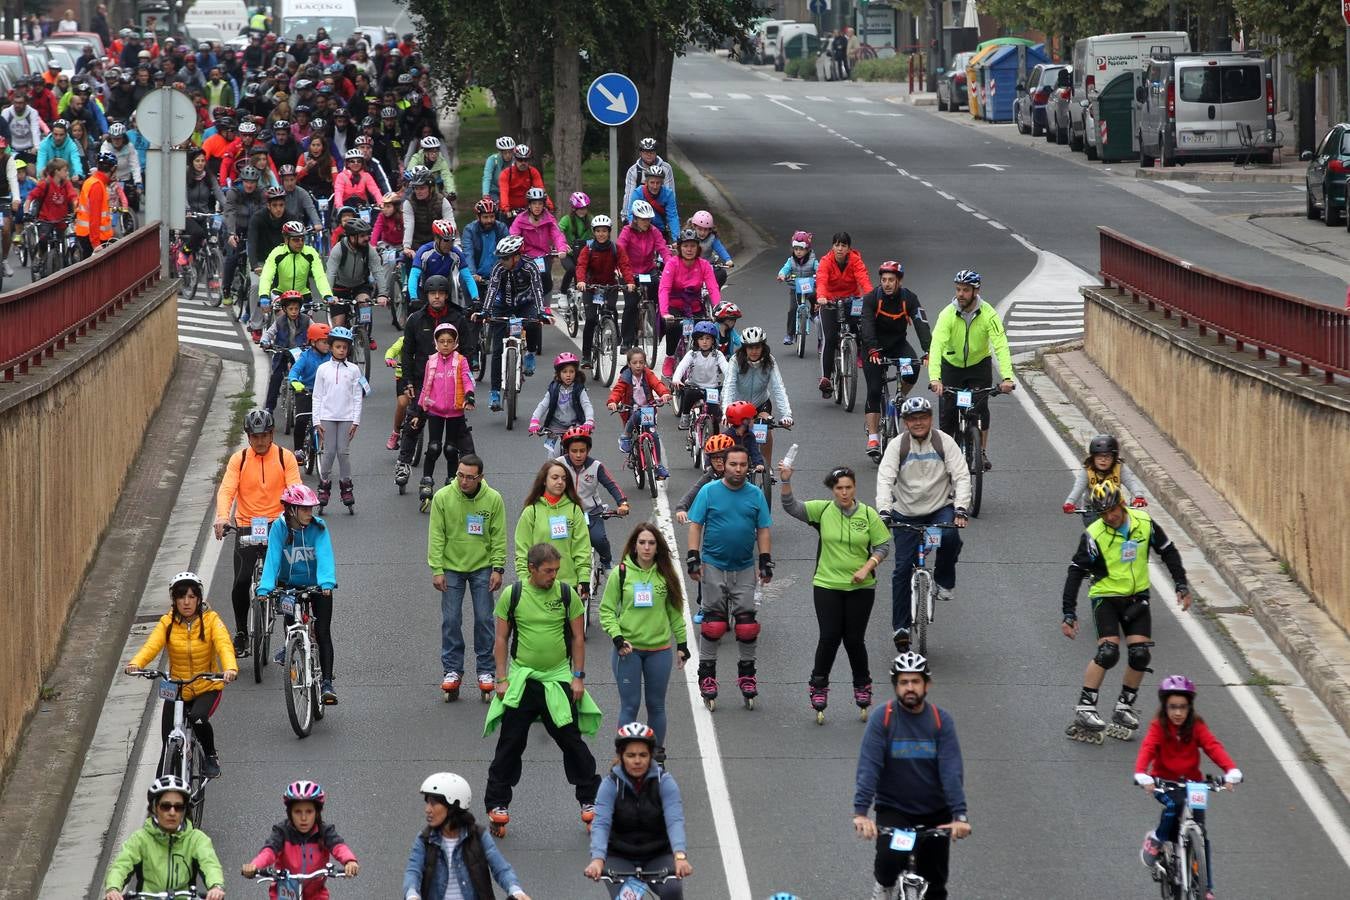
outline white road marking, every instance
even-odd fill
[[[239,340],[230,342],[214,340],[189,336],[180,335],[178,339],[180,343],[184,343],[221,349],[234,350],[239,350],[244,348]]]
[[[961,210],[968,213],[973,213],[974,209],[968,206],[963,203],[957,203],[957,207]]]
[[[707,92],[689,92],[689,96],[694,99],[711,99],[713,95]]]
[[[787,95],[775,94],[767,94],[765,95],[768,99],[775,100],[788,100],[792,99]]]
[[[1208,189],[1188,182],[1164,180],[1157,182],[1159,185],[1167,187],[1182,193],[1194,194],[1201,193],[1210,193]]]
[[[926,187],[931,188],[933,187],[932,183],[927,181],[921,180],[921,184]]]
[[[807,95],[806,98],[808,100],[820,102],[828,102],[830,98],[820,95]]]
[[[998,222],[993,220],[988,220],[988,224],[993,227],[999,230],[1006,230],[1006,226],[1005,226]]]
[[[210,318],[179,313],[177,317],[178,323],[182,324],[201,325],[212,326],[219,329],[224,328],[232,331],[233,320],[225,318]]]
[[[1082,326],[1074,328],[1046,329],[1018,329],[1010,328],[1006,330],[1007,337],[1036,337],[1048,335],[1072,335],[1079,334],[1083,332]]]
[[[728,93],[728,98],[736,100],[747,100],[751,99],[750,94],[736,92]]]
[[[944,191],[940,190],[936,190],[936,193],[940,196],[949,201],[955,200],[954,196]]]
[[[177,329],[180,335],[184,332],[193,332],[212,335],[225,336],[237,336],[237,332],[228,329],[182,324],[180,323]],[[236,346],[242,346],[242,343],[236,343]]]
[[[873,101],[867,98],[855,96],[849,96],[845,98],[849,102],[861,104],[869,104]]]
[[[979,212],[975,212],[971,214],[976,218],[983,221],[989,221],[989,217],[986,216]]]

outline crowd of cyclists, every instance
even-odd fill
[[[426,825],[413,840],[402,885],[406,899],[491,897],[493,880],[512,897],[528,897],[502,849],[530,728],[538,720],[556,744],[591,844],[583,875],[605,883],[611,896],[683,897],[682,881],[692,876],[680,789],[667,764],[669,680],[698,652],[698,689],[710,711],[716,709],[720,642],[735,643],[737,692],[755,708],[761,588],[774,580],[772,495],[819,536],[812,587],[818,630],[805,699],[822,722],[839,646],[848,658],[852,697],[866,722],[857,767],[853,829],[875,845],[873,898],[888,900],[917,877],[934,900],[947,897],[949,841],[971,835],[955,718],[928,698],[932,667],[915,643],[910,564],[922,547],[935,553],[936,600],[954,601],[963,530],[970,525],[972,462],[958,447],[957,409],[969,409],[980,430],[979,468],[990,470],[988,393],[1014,391],[1012,362],[998,312],[980,297],[981,275],[964,269],[932,323],[895,260],[870,270],[845,231],[817,258],[811,233],[797,231],[777,278],[790,284],[784,346],[797,342],[803,295],[818,342],[821,399],[835,395],[841,332],[857,336],[855,365],[866,377],[863,456],[878,469],[875,506],[858,497],[858,471],[844,463],[828,470],[823,499],[800,498],[792,486],[796,446],[775,457],[772,432],[798,420],[768,333],[722,295],[732,261],[707,210],[680,219],[671,168],[644,138],[617,224],[576,191],[559,221],[529,149],[504,135],[487,161],[472,223],[459,230],[450,207],[456,191],[432,117],[413,114],[426,97],[415,48],[387,61],[358,129],[347,107],[299,122],[302,97],[344,95],[353,53],[314,73],[299,56],[276,62],[265,88],[242,96],[279,105],[279,85],[295,90],[294,123],[253,106],[214,121],[220,154],[203,151],[193,163],[205,212],[223,205],[231,259],[257,269],[248,327],[274,353],[265,405],[246,414],[247,447],[227,461],[216,501],[215,539],[233,534],[232,629],[207,605],[201,578],[182,572],[170,586],[171,607],[128,669],[141,670],[166,647],[175,679],[219,670],[229,682],[251,651],[249,605],[282,589],[305,589],[319,650],[322,704],[338,705],[332,620],[341,574],[325,518],[336,463],[342,503],[355,504],[348,455],[372,384],[353,366],[351,317],[362,301],[409,299],[400,337],[385,353],[398,401],[387,444],[400,494],[420,455],[419,508],[428,515],[427,567],[442,608],[440,691],[453,703],[469,675],[463,604],[470,597],[473,677],[497,745],[480,799],[458,773],[434,772],[421,785]],[[1135,704],[1151,659],[1149,554],[1166,563],[1183,609],[1191,602],[1179,554],[1155,521],[1112,436],[1094,438],[1063,509],[1085,523],[1063,587],[1063,635],[1077,637],[1077,591],[1087,578],[1097,642],[1066,736],[1084,742],[1132,738],[1141,723]],[[199,824],[183,818],[191,797],[222,772],[209,722],[225,686],[214,681],[187,700],[186,719],[207,753],[199,784],[162,772],[149,790],[147,821],[107,871],[106,897],[117,900],[133,872],[142,890],[179,890],[201,878],[213,899],[223,895],[223,870]],[[472,436],[483,379],[489,382],[488,417],[501,412],[503,341],[521,340],[525,377],[557,334],[547,329],[570,290],[586,308],[581,354],[558,351],[527,428],[546,451],[521,508],[509,513]],[[1159,685],[1160,707],[1140,748],[1135,778],[1165,806],[1140,855],[1158,874],[1204,750],[1236,785],[1242,774],[1194,710],[1195,684],[1173,675]],[[626,468],[652,434],[661,481],[669,475],[656,411],[673,401],[681,432],[708,418],[700,478],[672,508],[686,540],[685,558],[652,516],[612,543],[605,522],[633,510],[594,433],[599,406],[622,418],[617,450]],[[307,877],[304,896],[324,896],[321,878],[358,876],[357,856],[325,819],[323,787],[301,779],[283,789],[286,817],[241,871],[244,876]],[[878,706],[864,637],[875,601],[878,569],[892,558],[890,691]],[[607,306],[621,323],[624,366],[603,398],[589,394],[596,308]],[[319,428],[322,460],[314,486],[303,482],[304,444],[279,445],[275,409],[284,390]],[[604,632],[620,709],[603,711],[587,689],[587,633]],[[1106,672],[1119,661],[1123,634],[1127,672],[1109,725],[1095,710]],[[588,742],[617,711],[613,763],[600,767]],[[638,346],[637,310],[649,297],[656,311],[656,346]],[[882,418],[898,418],[903,430],[888,440]],[[933,401],[915,388],[926,364]],[[265,332],[261,300],[277,294]],[[373,226],[351,202],[357,196],[371,211]]]

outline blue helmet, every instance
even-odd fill
[[[330,342],[336,340],[344,340],[350,343],[355,341],[353,333],[349,328],[343,327],[335,327],[330,330],[329,337]]]
[[[707,335],[712,336],[715,340],[719,335],[719,331],[718,327],[714,322],[708,321],[700,321],[694,325],[692,331],[693,335]]]
[[[979,273],[973,270],[964,269],[957,272],[954,278],[954,283],[957,284],[974,286],[978,288],[981,284],[981,277]]]
[[[770,897],[769,900],[800,900],[797,895],[786,892],[777,892]]]

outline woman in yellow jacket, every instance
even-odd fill
[[[169,653],[169,673],[175,679],[184,680],[203,673],[222,671],[225,684],[237,678],[238,667],[229,630],[220,617],[204,600],[204,583],[194,572],[181,572],[172,578],[170,588],[172,607],[161,619],[125,669],[128,674],[135,674],[155,660],[167,645]],[[218,706],[223,686],[220,682],[201,680],[184,687],[185,716],[202,748],[205,758],[202,775],[216,778],[220,773],[213,729],[208,720]],[[165,701],[162,718],[162,740],[167,738],[173,726],[174,710],[173,701]]]

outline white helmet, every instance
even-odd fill
[[[516,141],[511,136],[502,136],[497,139],[495,143],[496,148],[500,151],[504,151],[513,150],[516,145]]]
[[[746,346],[750,345],[767,343],[767,335],[763,328],[756,326],[748,326],[741,332],[742,344]]]
[[[439,772],[425,778],[420,789],[421,794],[435,796],[443,798],[448,806],[457,806],[462,810],[468,811],[471,803],[472,793],[469,783],[462,777],[456,774],[447,772]]]
[[[595,215],[590,222],[592,229],[600,227],[612,228],[612,221],[609,216],[601,215]]]
[[[520,253],[523,247],[524,243],[523,239],[517,235],[510,235],[500,240],[496,246],[496,254],[500,257],[508,257]]]
[[[932,404],[927,398],[919,396],[909,398],[904,401],[900,410],[901,417],[904,418],[912,415],[925,414],[931,414],[932,410]]]
[[[441,140],[437,137],[433,135],[429,135],[422,138],[420,142],[420,147],[423,149],[437,149],[441,148],[442,144]]]
[[[204,594],[204,583],[200,577],[195,573],[191,571],[183,571],[174,575],[169,582],[170,589],[181,582],[187,581],[192,583],[196,586],[198,595]]]
[[[650,203],[644,200],[637,200],[632,203],[631,210],[632,218],[655,219],[655,212]]]

